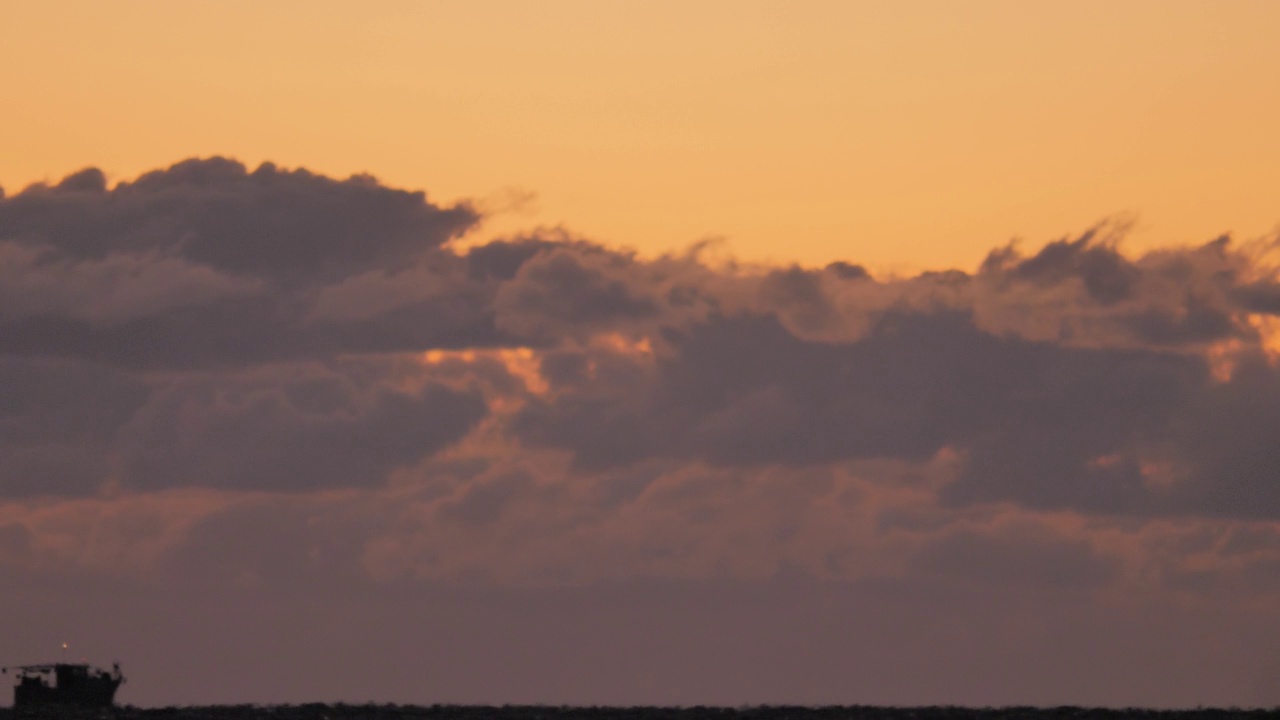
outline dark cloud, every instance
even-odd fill
[[[1280,500],[1267,480],[1277,369],[1265,346],[1277,286],[1274,271],[1227,239],[1133,256],[1121,251],[1124,226],[1109,222],[1024,256],[1013,244],[993,251],[974,275],[955,270],[879,280],[848,261],[816,269],[708,266],[697,251],[647,259],[553,230],[454,249],[447,243],[475,226],[479,217],[468,205],[444,207],[363,176],[340,180],[266,164],[252,171],[229,159],[187,160],[112,187],[95,168],[0,199],[0,350],[18,393],[3,414],[6,494],[89,493],[107,486],[149,490],[178,486],[292,489],[375,486],[481,429],[504,442],[568,453],[574,472],[624,472],[647,463],[701,463],[714,468],[805,467],[864,461],[927,462],[945,452],[960,459],[939,498],[955,507],[995,502],[1095,513],[1277,516]],[[458,496],[459,517],[481,522],[505,493],[478,488]]]
[[[115,369],[84,362],[18,358],[0,355],[0,456],[0,494],[11,497],[38,494],[93,493],[112,476],[117,431],[146,401],[150,389],[143,380]]]
[[[1166,463],[1164,485],[1157,491],[1185,512],[1233,517],[1274,519],[1280,516],[1280,402],[1280,369],[1262,358],[1254,357],[1242,362],[1229,381],[1202,388],[1194,394],[1170,424],[1168,433],[1159,439],[1166,444],[1158,458]]]
[[[794,266],[785,270],[776,270],[768,273],[761,279],[760,292],[765,301],[779,313],[785,316],[797,327],[804,330],[819,330],[837,321],[836,311],[823,285],[821,275]],[[844,279],[849,279],[837,270],[837,275]]]
[[[266,163],[252,172],[231,159],[188,160],[108,189],[100,170],[83,170],[53,187],[34,186],[0,203],[0,239],[51,247],[73,259],[103,259],[118,253],[160,252],[237,276],[261,277],[285,284],[331,282],[371,269],[407,264],[424,250],[440,245],[475,224],[477,214],[465,206],[442,208],[428,203],[422,193],[388,189],[365,175],[337,181],[302,170],[286,171]]]
[[[310,364],[279,365],[252,372],[217,373],[141,378],[121,370],[80,362],[8,358],[0,363],[0,447],[7,461],[0,468],[0,492],[7,496],[94,494],[106,488],[149,490],[188,486],[283,490],[380,485],[392,469],[413,464],[459,439],[487,413],[485,402],[474,390],[456,389],[394,370],[393,363],[348,362],[332,367]]]
[[[390,376],[386,369],[362,367],[337,369],[290,366],[241,376],[219,376],[176,382],[155,392],[119,434],[123,483],[132,488],[151,489],[191,485],[220,488],[296,490],[381,484],[392,469],[414,464],[461,438],[487,413],[484,401],[477,393],[455,390],[429,381],[414,390],[394,386],[394,376],[362,381],[361,371]]]
[[[154,252],[138,253],[113,253],[101,259],[71,259],[47,245],[27,246],[11,242],[0,243],[0,317],[11,322],[37,318],[60,317],[90,326],[111,326],[134,319],[161,316],[176,309],[213,304],[221,300],[260,294],[265,285],[257,279],[233,277],[208,267]]]
[[[535,236],[510,240],[498,240],[472,249],[465,255],[469,273],[477,279],[493,278],[500,280],[511,280],[525,263],[539,253],[570,245],[583,246],[566,238],[555,240]]]
[[[1151,503],[1132,467],[1099,465],[1097,459],[1160,435],[1192,393],[1208,385],[1208,371],[1200,358],[1146,351],[1069,348],[983,333],[966,313],[890,313],[881,317],[865,337],[853,343],[808,342],[789,333],[775,318],[721,318],[672,340],[672,351],[647,369],[636,359],[627,378],[614,382],[587,382],[567,389],[552,401],[535,401],[518,417],[514,426],[528,440],[571,448],[586,467],[606,467],[654,456],[674,456],[732,466],[767,464],[807,465],[865,458],[925,459],[948,445],[967,454],[966,468],[947,492],[956,500],[1017,500],[1034,506],[1133,511]]]
[[[987,293],[977,299],[987,327],[1071,344],[1134,345],[1170,348],[1204,348],[1210,343],[1254,335],[1246,316],[1265,307],[1268,288],[1276,288],[1274,274],[1249,248],[1233,248],[1230,239],[1224,236],[1197,247],[1154,251],[1133,260],[1121,254],[1117,246],[1125,228],[1103,224],[1074,240],[1061,240],[1048,245],[1032,257],[1025,257],[1012,245],[993,251],[984,262],[979,276]]]
[[[474,226],[478,215],[465,205],[444,208],[427,202],[422,193],[390,189],[363,175],[339,181],[300,170],[284,171],[267,163],[252,172],[233,160],[214,158],[185,161],[108,189],[102,171],[87,169],[52,187],[37,185],[0,202],[0,344],[8,353],[73,357],[140,367],[190,367],[329,356],[336,352],[414,350],[437,346],[473,346],[497,341],[492,319],[493,285],[470,280],[466,263],[440,246]]]
[[[1280,315],[1280,286],[1272,280],[1260,281],[1237,287],[1235,291],[1235,298],[1243,308],[1254,312]]]
[[[840,261],[835,261],[826,266],[826,270],[835,274],[841,278],[847,280],[870,279],[870,274],[863,266]]]
[[[597,251],[579,252],[558,249],[537,254],[523,263],[509,282],[503,284],[495,300],[500,325],[519,336],[546,341],[568,335],[605,331],[652,317],[658,313],[658,307],[649,296],[650,288],[641,284],[645,278],[637,270],[635,261],[624,255]]]
[[[565,387],[555,397],[531,403],[512,426],[530,442],[570,448],[583,468],[613,467],[657,456],[740,466],[780,463],[795,466],[868,458],[924,459],[947,447],[962,454],[965,463],[942,497],[953,503],[1014,501],[1033,508],[1072,508],[1089,512],[1153,514],[1209,512],[1272,517],[1280,513],[1280,501],[1262,479],[1276,443],[1262,436],[1274,423],[1266,412],[1277,374],[1274,362],[1256,359],[1225,385],[1214,377],[1211,359],[1198,353],[1165,349],[1256,337],[1240,309],[1223,301],[1230,293],[1209,291],[1239,275],[1219,267],[1240,262],[1217,241],[1199,249],[1147,258],[1144,271],[1164,283],[1180,275],[1188,289],[1170,306],[1163,295],[1135,307],[1118,307],[1096,337],[1074,335],[1067,344],[983,329],[971,313],[928,305],[918,310],[872,308],[867,330],[851,342],[804,338],[800,333],[841,321],[840,299],[815,275],[796,268],[763,275],[759,291],[773,314],[721,316],[665,336],[668,350],[653,359],[598,352],[591,360],[570,355],[548,356],[548,376]],[[999,271],[989,262],[985,274],[1002,273],[1008,282],[1022,282],[1023,274],[1052,283],[1089,268],[1072,255],[1090,251],[1087,236]],[[615,380],[583,379],[588,362],[627,367]],[[1135,266],[1105,247],[1100,256],[1132,278]],[[1114,294],[1101,298],[1086,286],[1086,301],[1112,308],[1124,298]],[[1212,303],[1193,294],[1202,281]],[[1216,268],[1208,281],[1198,268]],[[1054,262],[1067,274],[1048,272]]]
[[[1217,306],[1193,294],[1188,294],[1174,311],[1153,308],[1134,315],[1127,322],[1137,336],[1152,343],[1167,345],[1206,343],[1230,337],[1243,331],[1232,316],[1231,308]]]
[[[1219,238],[1198,246],[1128,254],[1114,222],[1025,254],[1014,244],[993,251],[979,269],[874,277],[850,260],[818,268],[712,264],[698,249],[650,258],[552,230],[486,242],[469,237],[479,218],[467,204],[444,207],[362,176],[345,180],[218,159],[188,161],[114,186],[95,168],[0,199],[0,589],[15,653],[37,657],[67,637],[120,658],[149,682],[126,686],[127,702],[375,700],[505,702],[1235,703],[1275,700],[1280,440],[1280,284],[1258,247]],[[207,683],[209,662],[225,671],[216,689]]]
[[[1007,251],[994,253],[985,261],[984,267],[989,270],[1008,259],[1016,259],[1011,266],[1000,268],[1014,278],[1044,284],[1058,284],[1069,278],[1078,278],[1092,299],[1103,304],[1113,304],[1130,297],[1140,272],[1129,260],[1119,253],[1114,244],[1098,242],[1100,235],[1107,227],[1093,228],[1074,240],[1060,240],[1048,244],[1030,258],[1018,258]]]

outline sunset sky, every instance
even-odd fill
[[[308,701],[643,704],[1280,705],[1280,43],[1280,2],[729,2],[0,2],[0,665],[73,657],[125,666],[120,701],[139,705]]]
[[[424,188],[433,198],[482,200],[506,209],[521,197],[520,212],[490,220],[489,232],[560,223],[603,242],[656,253],[715,236],[744,258],[815,263],[850,257],[885,271],[974,266],[992,245],[1019,236],[1034,244],[1067,235],[1110,215],[1136,215],[1135,246],[1197,242],[1227,231],[1253,238],[1275,228],[1280,139],[1280,48],[1274,41],[1280,10],[1275,2],[868,2],[384,2],[125,2],[4,2],[0,17],[8,31],[0,50],[0,82],[7,98],[0,121],[5,147],[0,184],[12,190],[93,164],[120,180],[184,157],[226,154],[252,165],[266,160],[340,176],[366,171],[397,187]]]

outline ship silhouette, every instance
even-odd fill
[[[13,708],[62,705],[85,707],[108,707],[113,704],[116,691],[125,680],[117,663],[109,671],[81,663],[61,663],[26,665],[0,668],[3,673],[15,672],[15,678]]]

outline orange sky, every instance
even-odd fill
[[[463,259],[439,249],[474,216],[431,208],[375,183],[342,183],[216,161],[189,162],[130,192],[101,192],[99,175],[0,205],[0,661],[48,661],[68,641],[75,657],[122,662],[131,679],[119,700],[141,706],[332,701],[627,706],[768,705],[1280,707],[1280,271],[1277,255],[1217,246],[1125,259],[1103,241],[1040,245],[1112,217],[1135,218],[1131,249],[1266,235],[1280,220],[1280,0],[414,0],[37,0],[0,0],[0,185],[10,192],[93,165],[120,181],[195,156],[224,155],[338,176],[365,171],[443,203],[471,199],[495,213],[471,238],[560,223],[590,239],[655,255],[715,236],[750,261],[863,263],[877,274],[976,265],[993,246],[1026,238],[966,282],[948,273],[865,282],[856,270],[731,272],[696,257],[636,262],[585,242],[495,243]]]
[[[974,265],[990,247],[1018,235],[1034,246],[1120,212],[1139,216],[1133,246],[1202,241],[1227,230],[1244,239],[1268,232],[1280,221],[1280,44],[1280,3],[1270,2],[879,2],[391,2],[20,2],[0,1],[0,88],[0,184],[10,191],[94,163],[121,180],[191,155],[230,154],[252,165],[266,159],[338,175],[367,170],[393,185],[426,189],[435,199],[488,198],[497,206],[522,191],[536,192],[536,201],[489,224],[488,233],[559,222],[603,242],[657,252],[719,235],[743,258],[818,263],[845,257],[883,271]]]

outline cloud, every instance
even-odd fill
[[[389,189],[366,175],[337,181],[302,170],[284,171],[268,163],[251,172],[233,159],[214,158],[187,160],[108,189],[101,171],[89,168],[52,187],[33,186],[0,203],[0,238],[24,244],[46,244],[75,259],[99,259],[114,253],[163,252],[231,275],[265,278],[287,285],[335,281],[370,269],[407,264],[425,249],[439,246],[477,222],[476,212],[462,205],[444,209],[427,202],[423,193]]]
[[[215,365],[324,355],[368,345],[417,349],[444,341],[471,346],[493,335],[490,318],[458,307],[483,308],[489,303],[464,294],[458,299],[440,291],[451,273],[465,272],[460,261],[440,248],[475,225],[479,216],[467,205],[443,207],[428,202],[422,193],[389,189],[366,175],[337,181],[302,170],[285,171],[267,163],[250,172],[238,162],[222,158],[188,160],[108,188],[101,170],[87,169],[53,186],[35,185],[0,202],[0,341],[9,353],[83,358],[114,364],[157,366]],[[359,289],[360,279],[385,275],[421,279],[424,291],[394,301],[376,300],[374,311],[388,326],[379,338],[360,326],[375,318],[356,308],[369,294]],[[415,305],[420,318],[436,315],[437,320],[408,331],[394,311],[404,305]],[[332,323],[306,323],[309,318],[329,319]]]
[[[1269,594],[1280,496],[1275,480],[1280,374],[1274,335],[1280,288],[1262,247],[1219,238],[1196,246],[1127,254],[1121,224],[1107,223],[1026,254],[1014,244],[994,249],[979,268],[877,278],[850,259],[821,268],[756,266],[710,260],[698,249],[650,258],[554,230],[492,240],[472,238],[480,218],[468,204],[445,207],[363,176],[345,180],[216,158],[184,162],[111,187],[95,169],[0,199],[0,561],[15,567],[208,576],[229,583],[311,582],[330,573],[369,582],[555,586],[632,580],[771,579],[797,574],[819,582],[913,582],[1094,593],[1223,582]]]
[[[0,356],[0,452],[6,459],[0,466],[0,492],[7,497],[37,494],[93,494],[111,476],[116,433],[147,400],[149,391],[146,380],[116,369],[78,361]]]
[[[290,490],[381,484],[394,468],[412,465],[464,436],[486,413],[486,405],[477,392],[453,389],[427,380],[405,388],[406,379],[377,364],[356,362],[333,368],[294,365],[264,369],[244,375],[197,378],[160,387],[119,431],[120,482],[129,488],[156,489],[194,485],[203,487]]]
[[[652,317],[659,310],[644,294],[628,286],[628,282],[635,273],[628,258],[609,253],[577,253],[556,251],[539,254],[522,264],[510,282],[504,284],[495,300],[501,324],[526,337],[554,338],[572,333],[598,331],[618,324]]]
[[[0,316],[9,321],[52,316],[84,321],[95,326],[117,324],[133,319],[159,315],[184,306],[211,304],[221,299],[256,295],[264,284],[255,279],[231,277],[203,265],[195,265],[175,257],[136,253],[112,253],[99,260],[72,261],[60,256],[50,246],[28,246],[7,242],[0,245]]]
[[[1122,473],[1130,466],[1099,465],[1093,461],[1160,435],[1196,392],[1215,392],[1203,361],[1193,356],[1123,348],[1115,350],[1064,347],[983,333],[966,313],[883,314],[857,342],[837,343],[799,339],[772,317],[717,318],[669,341],[671,349],[655,358],[613,355],[610,360],[632,366],[627,379],[609,383],[587,380],[546,399],[535,399],[518,415],[513,426],[527,441],[570,449],[585,467],[608,467],[656,456],[698,460],[736,467],[778,463],[795,466],[874,458],[922,460],[948,447],[964,453],[968,462],[945,494],[956,501],[1018,500],[1032,506],[1063,506],[1115,512],[1151,509],[1139,477]]]

